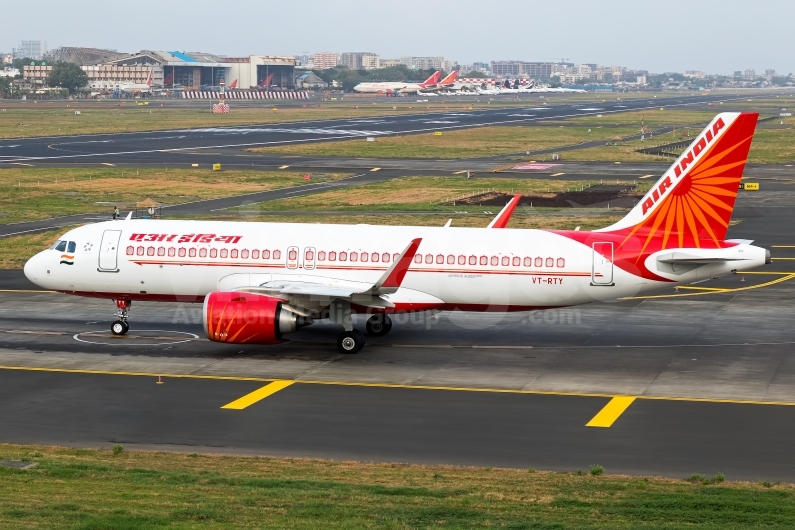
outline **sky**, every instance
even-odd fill
[[[691,70],[727,74],[751,68],[760,73],[771,68],[782,74],[795,72],[795,32],[789,28],[795,16],[795,3],[791,0],[668,0],[653,2],[638,0],[402,0],[387,2],[348,0],[316,0],[274,1],[253,0],[176,2],[144,0],[127,3],[87,0],[76,3],[48,1],[8,2],[3,8],[5,22],[0,38],[0,51],[9,52],[22,39],[47,41],[48,47],[71,46],[106,48],[133,53],[142,49],[207,52],[233,56],[260,55],[296,55],[321,51],[371,51],[386,59],[407,56],[441,56],[466,64],[498,60],[555,61],[563,59],[573,62],[624,66],[658,73]]]

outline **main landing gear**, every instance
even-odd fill
[[[341,353],[350,354],[356,353],[364,347],[365,339],[362,334],[351,327],[339,335],[337,339],[337,347]],[[388,315],[378,314],[370,317],[365,324],[367,334],[374,337],[378,337],[386,335],[392,329],[392,322]]]
[[[112,323],[111,328],[112,335],[123,335],[127,333],[129,329],[128,319],[129,311],[131,304],[131,300],[127,299],[116,299],[115,302],[118,309],[117,313],[118,319]]]
[[[366,331],[368,335],[378,337],[386,335],[392,329],[392,321],[388,315],[384,314],[376,314],[369,318],[366,323]]]

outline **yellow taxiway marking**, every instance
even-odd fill
[[[288,165],[283,165],[278,168],[280,169],[285,169],[291,167]]]
[[[729,289],[727,288],[718,288],[708,287],[688,286],[680,286],[677,288],[682,289],[698,290],[709,291],[725,291]]]
[[[30,167],[34,167],[34,165],[33,164],[29,164],[16,162],[11,164],[14,164],[12,165],[26,166]]]
[[[380,170],[382,168],[378,167],[377,167],[370,169],[370,172],[376,172]]]
[[[554,177],[561,176],[565,174],[566,173],[561,172],[559,173],[552,174],[549,176]]]
[[[582,397],[616,398],[615,394],[510,389],[417,385],[334,381],[314,380],[279,380],[254,377],[156,373],[57,368],[40,367],[6,366],[0,365],[0,370],[99,375],[131,376],[142,377],[162,378],[237,381],[275,382],[282,381],[292,384],[298,384],[376,388],[407,389],[490,393]],[[735,404],[790,406],[795,406],[795,402],[752,400],[741,400],[672,396],[629,396],[633,399],[641,400],[697,402]]]
[[[782,273],[785,274],[776,279],[759,284],[736,288],[729,288],[719,291],[706,291],[690,293],[682,293],[663,295],[640,296],[620,298],[620,300],[643,299],[655,299],[679,297],[689,297],[713,294],[719,294],[739,292],[768,286],[790,280],[795,278],[795,273]],[[748,273],[740,273],[744,275]]]
[[[115,164],[107,163],[100,163],[103,165],[111,167],[115,167]]]
[[[648,175],[644,175],[637,178],[644,179],[646,179],[654,176],[656,175],[650,174]]]
[[[771,258],[772,261],[795,261],[795,258]]]
[[[295,383],[293,380],[276,380],[230,403],[221,407],[222,409],[242,410],[254,404]]]
[[[197,163],[193,163],[192,162],[191,167],[199,167],[199,164]],[[241,155],[236,155],[239,156]]]
[[[632,396],[617,396],[612,398],[604,408],[585,425],[588,427],[597,427],[610,428],[613,424],[635,400],[636,398]]]
[[[771,248],[795,248],[795,245],[771,245]]]
[[[459,171],[452,173],[456,175],[466,173],[467,171],[465,170],[461,170],[463,171]]]

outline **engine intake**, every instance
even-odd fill
[[[282,342],[282,334],[290,333],[312,322],[284,307],[281,299],[257,294],[229,291],[215,291],[205,297],[202,315],[204,330],[208,338],[212,341],[239,344],[277,344]]]

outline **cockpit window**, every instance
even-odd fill
[[[51,248],[58,251],[62,252],[66,251],[67,243],[67,241],[56,241]]]
[[[73,241],[69,241],[68,244],[67,252],[70,253],[74,253],[76,248],[76,243]]]

